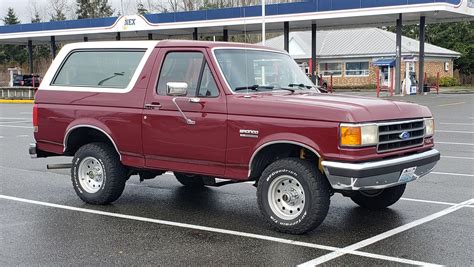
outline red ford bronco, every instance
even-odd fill
[[[90,204],[108,204],[119,198],[129,177],[138,174],[141,180],[153,178],[171,170],[179,182],[188,187],[216,186],[243,181],[256,181],[258,205],[265,221],[278,231],[296,234],[308,232],[322,223],[327,214],[332,194],[340,193],[364,208],[379,209],[392,205],[400,199],[407,183],[429,173],[440,158],[439,152],[433,148],[434,121],[428,108],[414,104],[367,98],[320,93],[287,53],[260,46],[232,43],[185,41],[123,41],[119,42],[88,42],[65,45],[48,70],[37,92],[33,111],[33,120],[36,143],[31,145],[29,152],[33,157],[72,156],[71,172],[73,188],[81,199]],[[218,183],[215,178],[228,179]]]

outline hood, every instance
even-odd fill
[[[274,93],[250,94],[247,95],[239,94],[229,96],[228,101],[228,114],[286,118],[293,118],[326,121],[341,122],[363,122],[418,118],[433,116],[427,107],[411,103],[373,98],[343,95],[334,94],[310,93],[292,93],[272,92]]]

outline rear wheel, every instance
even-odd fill
[[[109,145],[102,143],[91,143],[83,146],[77,150],[73,159],[71,171],[71,177],[74,189],[79,197],[84,201],[91,204],[108,204],[118,199],[123,192],[127,178],[127,170],[120,162],[119,157],[114,149]]]
[[[355,203],[362,207],[372,210],[376,210],[385,208],[392,205],[398,201],[402,196],[406,188],[406,184],[402,184],[397,186],[384,189],[376,190],[368,190],[355,192],[355,193],[351,198]]]
[[[258,204],[263,217],[268,224],[278,231],[293,234],[302,234],[314,229],[322,223],[326,216],[329,208],[330,200],[329,186],[325,177],[309,162],[294,158],[289,158],[276,161],[268,166],[264,171],[258,183],[257,196]]]

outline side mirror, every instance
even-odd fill
[[[167,88],[167,95],[170,96],[186,96],[187,94],[188,84],[185,82],[169,82],[166,84]]]

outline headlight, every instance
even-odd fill
[[[378,143],[378,126],[374,124],[340,124],[340,145],[347,147],[355,147],[375,145]]]
[[[425,118],[425,124],[426,134],[425,134],[427,137],[435,135],[434,134],[434,127],[435,129],[434,119],[432,118]]]

